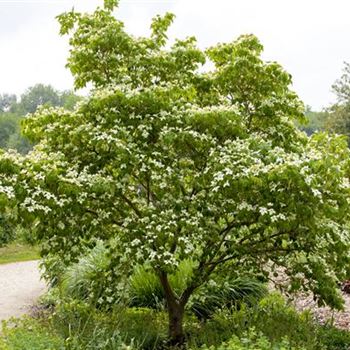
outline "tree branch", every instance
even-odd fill
[[[132,208],[137,215],[137,216],[142,217],[142,213],[141,212],[132,201],[127,198],[124,194],[120,194],[121,198],[125,200],[124,201],[128,204],[130,208]]]
[[[162,270],[160,271],[159,272],[159,276],[162,287],[163,287],[167,302],[170,303],[178,303],[178,299],[173,290],[169,282],[168,278],[167,273]]]

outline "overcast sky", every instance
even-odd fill
[[[235,40],[240,34],[252,33],[258,36],[265,48],[264,59],[279,61],[293,77],[293,88],[305,103],[318,110],[335,100],[331,90],[332,83],[340,77],[344,61],[350,61],[350,27],[349,22],[350,0],[187,0],[122,0],[115,16],[124,20],[127,28],[135,35],[148,34],[150,21],[155,14],[169,11],[175,13],[176,19],[170,31],[170,38],[196,35],[200,47],[204,48],[219,42]],[[56,15],[72,8],[83,11],[91,11],[98,5],[102,5],[103,0],[0,0],[0,93],[9,92],[20,94],[28,87],[37,83],[51,84],[58,89],[72,89],[72,78],[68,70],[64,67],[68,53],[67,38],[59,38]]]

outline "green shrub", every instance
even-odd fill
[[[257,306],[249,311],[250,315],[247,324],[254,327],[265,335],[270,339],[274,341],[278,341],[287,336],[293,345],[297,346],[302,344],[308,348],[316,347],[317,341],[317,327],[310,312],[306,311],[299,313],[293,306],[289,305],[283,296],[278,293],[272,293],[261,300]]]
[[[25,244],[34,245],[37,243],[36,237],[34,232],[31,230],[27,228],[21,227],[23,226],[18,225],[15,230],[15,233],[16,241],[20,242]]]
[[[39,304],[45,309],[53,309],[60,301],[60,291],[58,287],[50,287],[39,299]]]
[[[72,265],[67,268],[62,275],[62,284],[61,286],[64,294],[77,299],[84,300],[92,299],[91,302],[96,302],[96,298],[100,296],[103,290],[103,280],[101,284],[101,279],[103,279],[103,272],[107,269],[109,261],[107,256],[107,252],[102,242],[97,242],[96,246],[80,259],[78,263]]]
[[[350,350],[350,330],[345,330],[339,329],[333,326],[326,325],[318,327],[318,339],[319,343],[323,345],[327,350]]]
[[[57,329],[61,338],[66,339],[78,338],[83,339],[88,338],[92,334],[95,327],[101,323],[103,319],[103,314],[99,315],[97,311],[88,304],[81,301],[73,300],[69,301],[59,301],[52,316],[52,322],[55,329]],[[109,321],[113,322],[112,316]]]
[[[79,301],[74,300],[69,302],[63,302],[58,304],[52,319],[55,328],[64,340],[66,348],[75,350],[82,349],[103,349],[110,350],[127,348],[127,344],[130,348],[145,349],[154,349],[163,342],[167,334],[167,329],[166,314],[148,309],[121,308],[108,313],[105,313],[93,308],[89,304]]]
[[[59,338],[47,324],[43,324],[37,320],[28,318],[17,320],[12,320],[6,323],[3,323],[2,336],[0,339],[0,350],[64,350],[64,345],[63,340]]]
[[[118,328],[118,319],[112,314],[106,315],[93,308],[89,304],[74,300],[69,302],[61,302],[56,306],[56,310],[52,317],[52,323],[60,336],[64,341],[65,349],[70,350],[81,350],[79,349],[93,350],[97,349],[112,350],[127,348],[122,341]]]
[[[12,222],[13,216],[11,213],[0,213],[0,247],[5,245],[9,243],[14,240],[16,236],[15,231],[15,227]]]
[[[263,334],[273,343],[280,343],[284,338],[288,339],[291,345],[297,348],[302,346],[309,350],[321,350],[320,344],[317,333],[317,326],[309,312],[298,313],[293,307],[289,305],[283,297],[277,293],[273,293],[268,295],[255,304],[251,305],[242,304],[239,308],[223,309],[215,313],[211,319],[204,323],[198,324],[194,323],[188,327],[190,330],[190,341],[191,345],[199,347],[205,344],[209,346],[219,344],[228,340],[234,335],[242,337],[247,330],[253,328],[259,333]]]
[[[59,285],[63,274],[67,267],[59,256],[54,254],[46,254],[42,259],[40,265],[42,272],[42,276],[48,283],[51,287],[53,287]]]
[[[267,289],[265,285],[251,278],[237,278],[232,280],[222,281],[219,283],[215,283],[204,286],[198,290],[191,300],[191,310],[199,319],[204,320],[211,318],[215,312],[224,308],[233,309],[240,308],[243,303],[250,306],[255,304],[263,297],[267,294]]]
[[[16,240],[18,242],[24,244],[35,245],[35,239],[32,233],[27,229],[18,224],[18,219],[16,211],[13,209],[0,213],[0,247],[8,244]]]
[[[229,340],[217,346],[213,345],[209,347],[205,346],[201,347],[202,350],[302,350],[305,348],[299,347],[293,347],[287,339],[283,339],[279,342],[272,343],[269,339],[260,333],[256,333],[254,329],[253,329],[246,333],[240,338],[236,336],[231,337]],[[191,349],[194,350],[194,348]]]
[[[67,259],[57,254],[53,253],[47,251],[47,246],[42,246],[42,257],[41,261],[42,277],[52,286],[60,285],[65,282],[66,278],[68,288],[75,286],[72,290],[67,290],[68,295],[71,292],[76,293],[78,297],[81,292],[84,296],[87,290],[91,291],[91,282],[94,277],[99,277],[101,271],[106,269],[104,262],[106,261],[105,257],[107,253],[101,241],[94,241],[89,243],[94,247],[88,246],[81,246],[79,252],[74,254],[81,258],[76,263],[67,265]],[[93,276],[94,272],[98,276]]]
[[[147,307],[153,309],[164,309],[164,293],[158,277],[152,272],[147,270],[145,267],[138,267],[135,272],[130,279],[130,307]]]
[[[15,321],[15,328],[9,326],[5,327],[5,336],[0,342],[0,350],[82,350],[103,350],[132,349],[145,350],[166,349],[168,321],[166,312],[147,308],[126,308],[121,306],[107,313],[93,307],[88,303],[77,300],[65,301],[59,299],[54,312],[45,322],[38,320]],[[243,303],[239,308],[224,308],[216,312],[205,322],[199,322],[196,316],[192,314],[186,314],[184,322],[186,327],[189,331],[187,337],[189,349],[216,350],[320,350],[348,350],[350,346],[350,332],[327,325],[321,326],[315,323],[308,312],[299,313],[291,306],[285,300],[281,295],[274,293],[262,299],[252,306]],[[53,299],[57,298],[57,288],[54,293]]]
[[[143,350],[153,350],[161,347],[167,341],[168,328],[167,315],[165,312],[161,312],[144,308],[127,308],[119,314],[119,329],[126,343],[129,344],[133,342],[134,346]]]

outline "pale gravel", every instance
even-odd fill
[[[39,297],[46,291],[46,285],[40,278],[40,274],[38,265],[38,261],[29,261],[27,262],[20,262],[0,265],[0,322],[8,319],[12,317],[18,317],[30,312],[31,308],[36,302]]]
[[[350,294],[348,293],[342,292],[342,296],[344,300],[344,309],[341,311],[332,310],[330,307],[319,307],[311,294],[297,293],[296,295],[287,297],[294,307],[299,311],[310,311],[313,317],[318,323],[323,324],[329,323],[341,329],[350,330]],[[270,290],[279,290],[278,285],[288,286],[288,278],[282,270],[278,270],[279,273],[277,277],[273,276],[270,280],[269,287]]]
[[[300,311],[310,310],[314,317],[319,323],[323,324],[329,322],[342,329],[349,330],[350,328],[350,294],[343,293],[344,303],[344,311],[338,311],[332,310],[328,307],[318,307],[311,296],[304,295],[300,295],[294,299],[293,305]]]

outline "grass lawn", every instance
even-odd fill
[[[21,243],[15,242],[3,247],[0,248],[0,264],[10,263],[12,262],[27,261],[32,260],[39,259],[39,255],[37,247],[28,245]]]

